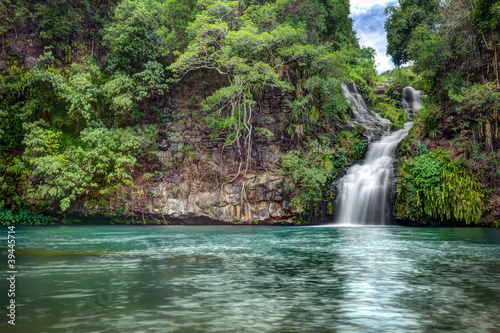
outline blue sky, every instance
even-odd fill
[[[379,73],[394,68],[394,66],[389,57],[385,55],[387,43],[384,28],[385,17],[384,14],[384,9],[389,5],[393,5],[397,3],[397,0],[351,0],[351,16],[354,20],[353,27],[360,41],[360,45],[365,46],[369,46],[375,49],[377,53],[376,58],[377,69]]]

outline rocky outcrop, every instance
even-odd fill
[[[206,126],[200,106],[201,100],[209,95],[217,87],[216,83],[208,88],[204,82],[218,83],[222,86],[223,78],[214,78],[212,73],[206,72],[192,80],[187,77],[185,84],[178,84],[160,103],[163,112],[171,117],[171,121],[163,127],[162,134],[158,143],[158,158],[164,166],[164,172],[149,180],[147,202],[141,202],[133,210],[138,215],[142,213],[169,219],[182,219],[205,218],[232,223],[281,223],[294,217],[290,205],[292,193],[287,180],[280,168],[282,154],[291,149],[291,140],[286,131],[290,111],[287,106],[287,96],[277,90],[265,92],[253,111],[251,122],[253,129],[251,159],[248,168],[237,147],[225,145],[225,138],[211,138],[214,132]]]
[[[152,196],[148,213],[155,215],[161,214],[173,218],[181,218],[203,217],[226,222],[252,222],[279,221],[292,218],[289,199],[283,187],[284,179],[280,177],[269,176],[258,179],[254,174],[249,177],[243,177],[229,184],[222,185],[220,190],[192,193],[182,197],[173,198],[166,184],[161,183],[157,186],[150,189]]]
[[[500,222],[500,195],[497,193],[492,193],[489,197],[487,201],[486,208],[486,212],[483,217],[482,216],[481,222],[485,223]]]

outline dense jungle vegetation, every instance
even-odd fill
[[[428,0],[422,1],[400,0],[399,5],[386,8],[387,21],[385,25],[388,41],[388,53],[396,65],[411,63],[411,68],[402,68],[391,73],[395,77],[393,85],[399,81],[398,86],[410,84],[424,91],[427,95],[425,106],[419,113],[414,127],[400,150],[401,181],[399,185],[396,206],[401,218],[437,223],[432,219],[448,221],[478,222],[486,211],[496,210],[499,203],[500,175],[500,149],[499,122],[500,90],[499,73],[500,33],[500,1],[484,0],[468,1],[446,1]],[[497,213],[489,215],[489,221],[499,225],[498,207]]]
[[[387,8],[388,52],[396,65],[413,64],[378,76],[375,69],[373,49],[360,47],[352,27],[348,0],[242,0],[236,1],[216,0],[5,0],[0,5],[0,222],[50,223],[50,219],[41,219],[37,213],[67,212],[75,205],[83,205],[94,212],[114,216],[133,216],[134,201],[147,196],[148,181],[163,173],[167,166],[156,155],[158,137],[163,135],[172,115],[158,102],[193,73],[208,71],[218,83],[200,103],[198,109],[204,123],[213,133],[212,138],[224,138],[226,146],[236,147],[241,173],[251,172],[253,167],[251,152],[256,133],[267,135],[266,128],[253,128],[251,115],[265,91],[278,91],[288,96],[290,111],[286,133],[295,147],[282,157],[282,170],[295,194],[291,204],[297,214],[312,216],[320,212],[333,213],[332,185],[349,163],[362,157],[365,149],[363,130],[357,126],[345,126],[349,121],[349,106],[342,94],[341,85],[354,81],[372,109],[385,115],[398,129],[407,120],[401,105],[401,89],[409,84],[427,93],[426,106],[419,114],[410,136],[402,146],[401,178],[396,205],[402,219],[424,221],[434,218],[475,224],[489,208],[489,199],[499,188],[499,136],[498,132],[500,91],[498,78],[500,17],[500,1],[433,1],[401,0],[399,5]],[[386,82],[386,94],[372,93],[380,82]],[[218,177],[227,182],[232,178],[220,169]]]

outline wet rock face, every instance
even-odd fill
[[[162,101],[163,111],[170,114],[172,121],[166,124],[158,142],[157,156],[167,169],[162,175],[155,177],[150,185],[146,202],[141,203],[140,209],[150,215],[176,219],[207,218],[224,222],[235,223],[265,222],[269,223],[285,221],[293,217],[289,206],[292,193],[286,189],[286,179],[281,175],[280,164],[282,155],[291,149],[290,137],[286,133],[289,116],[289,111],[285,96],[279,91],[265,92],[252,113],[251,123],[253,127],[251,161],[247,171],[236,145],[226,147],[224,138],[211,138],[213,131],[207,128],[199,104],[202,99],[211,94],[199,82],[218,82],[212,77],[199,77],[195,80],[177,87]],[[196,100],[189,96],[198,96]],[[209,87],[214,90],[219,87]]]

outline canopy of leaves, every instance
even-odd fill
[[[185,30],[197,11],[195,1],[191,0],[180,1],[136,0],[122,0],[115,9],[113,20],[105,29],[103,38],[105,46],[109,46],[112,63],[125,70],[135,72],[140,68],[142,63],[163,59],[172,59],[174,52],[178,52],[181,47],[185,46],[187,37]]]
[[[418,27],[423,25],[434,29],[438,12],[439,0],[399,0],[397,5],[387,7],[385,13],[388,18],[385,23],[385,30],[387,33],[387,54],[391,56],[393,63],[398,67],[412,60],[408,50],[409,45],[412,38],[413,31]]]

